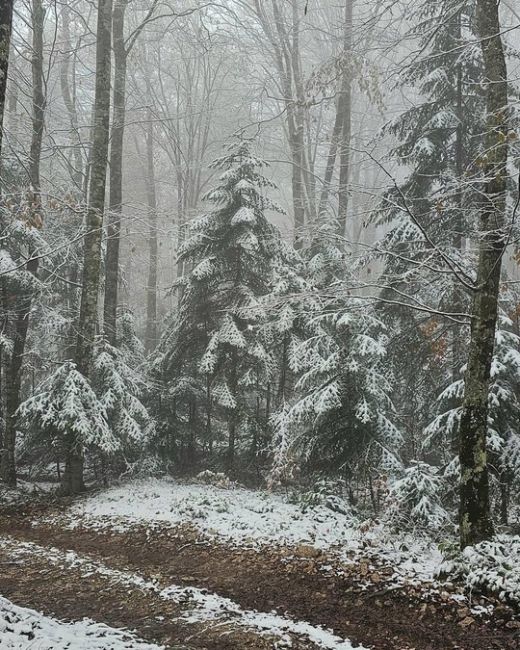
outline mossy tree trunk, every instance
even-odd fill
[[[506,245],[505,222],[508,150],[508,90],[506,62],[502,40],[497,0],[477,0],[477,27],[483,54],[487,101],[487,140],[485,148],[487,155],[484,173],[486,180],[480,214],[480,234],[477,282],[473,305],[469,356],[465,379],[465,390],[460,428],[459,453],[461,469],[460,504],[460,542],[462,548],[492,538],[493,526],[490,514],[487,452],[486,445],[488,426],[488,403],[491,367],[498,310],[502,259]]]

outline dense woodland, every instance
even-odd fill
[[[1,481],[13,487],[20,478],[53,477],[66,495],[122,478],[159,473],[191,475],[210,469],[256,486],[308,486],[344,492],[352,507],[384,519],[390,526],[445,530],[458,523],[462,547],[491,538],[498,527],[518,523],[520,504],[520,237],[518,150],[520,17],[515,0],[187,0],[2,0],[0,8],[0,117],[1,123],[0,281]]]

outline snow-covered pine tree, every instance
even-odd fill
[[[125,456],[135,452],[144,450],[154,431],[154,422],[140,399],[147,388],[141,369],[128,363],[128,350],[121,350],[109,344],[105,338],[100,338],[96,346],[92,372],[91,383],[107,415],[107,421],[113,436],[118,442],[118,446]]]
[[[449,523],[450,517],[442,502],[446,489],[444,477],[440,475],[437,468],[420,461],[412,461],[399,478],[393,482],[390,488],[387,500],[387,510],[385,515],[389,522],[399,530],[408,529],[422,529],[430,535],[435,535]]]
[[[392,471],[400,468],[399,451],[402,441],[400,432],[392,421],[393,408],[390,396],[392,388],[389,372],[383,368],[387,342],[384,326],[367,307],[366,301],[349,296],[345,286],[349,279],[352,262],[337,244],[334,223],[323,218],[314,235],[312,245],[302,254],[306,257],[304,287],[300,297],[293,297],[291,305],[291,336],[289,350],[289,367],[297,379],[291,401],[285,403],[273,419],[275,434],[273,445],[274,455],[273,476],[283,478],[285,464],[292,465],[296,456],[311,469],[330,468],[352,481],[362,459],[371,469],[376,467]]]
[[[123,352],[107,343],[101,336],[96,343],[91,376],[88,380],[77,369],[73,362],[67,361],[60,365],[37,388],[34,395],[21,404],[18,413],[26,428],[25,448],[42,448],[42,459],[50,462],[61,458],[71,439],[75,440],[80,454],[100,455],[102,459],[109,459],[115,471],[126,469],[126,462],[130,462],[143,453],[154,431],[154,422],[140,399],[146,387],[140,372],[128,365]]]
[[[325,304],[312,316],[308,316],[306,338],[298,342],[294,339],[289,356],[292,370],[300,375],[296,389],[301,395],[285,415],[286,425],[294,429],[295,443],[309,463],[316,468],[322,466],[332,467],[351,479],[362,456],[371,468],[377,466],[392,472],[400,468],[399,449],[402,443],[401,433],[392,421],[393,408],[390,396],[392,385],[382,363],[386,353],[386,338],[383,325],[372,315],[366,311],[366,303],[351,299],[347,307],[339,308],[337,304]]]
[[[2,298],[0,308],[1,327],[9,344],[3,345],[0,354],[0,371],[3,375],[1,383],[4,388],[0,411],[3,419],[0,440],[0,477],[8,484],[14,486],[17,479],[15,454],[17,431],[16,412],[22,399],[23,373],[29,325],[34,306],[34,301],[41,287],[36,275],[39,257],[43,252],[48,253],[48,248],[41,233],[42,213],[40,202],[32,190],[27,190],[22,196],[3,198],[0,204],[0,254],[3,271],[0,277],[0,291]],[[8,349],[9,355],[4,355]]]
[[[281,235],[264,214],[269,210],[281,212],[280,208],[264,195],[266,190],[276,186],[261,173],[266,163],[253,154],[251,141],[241,139],[229,146],[225,155],[213,163],[213,167],[221,172],[217,186],[206,194],[205,200],[212,204],[212,210],[189,224],[187,238],[179,253],[179,260],[191,271],[180,280],[182,295],[179,311],[159,347],[168,394],[179,398],[178,386],[184,386],[183,392],[190,402],[185,407],[187,421],[201,423],[208,446],[212,446],[216,434],[215,427],[219,420],[227,424],[227,467],[233,466],[238,439],[250,431],[273,371],[273,361],[259,334],[262,309],[260,298],[270,292],[275,266],[282,252]]]
[[[49,375],[36,390],[35,394],[21,404],[18,411],[19,416],[26,429],[26,436],[23,444],[26,449],[40,448],[45,462],[52,462],[63,457],[67,444],[73,438],[80,447],[77,451],[83,454],[86,449],[96,449],[106,454],[114,453],[120,446],[108,423],[108,415],[104,406],[98,398],[90,383],[77,369],[73,362],[68,361],[58,366],[56,370]]]

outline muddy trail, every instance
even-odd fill
[[[152,529],[135,527],[128,531],[96,530],[80,527],[70,530],[34,517],[4,514],[0,523],[0,535],[9,535],[9,544],[32,542],[44,548],[52,547],[92,558],[113,569],[134,572],[163,586],[174,585],[204,589],[230,599],[245,609],[278,615],[332,630],[338,637],[350,639],[353,644],[381,650],[517,650],[520,646],[520,625],[507,607],[498,607],[495,614],[485,620],[474,617],[466,606],[453,600],[448,592],[431,595],[412,585],[395,588],[385,579],[392,574],[392,567],[368,568],[368,563],[346,565],[340,573],[330,566],[330,558],[322,557],[307,547],[292,549],[237,549],[205,538],[189,527]],[[178,605],[163,602],[152,594],[133,589],[129,592],[109,582],[100,590],[98,576],[81,577],[75,568],[52,568],[40,557],[25,556],[23,572],[3,550],[0,593],[15,601],[66,618],[90,617],[112,625],[134,628],[142,638],[171,645],[184,644],[191,648],[226,649],[279,647],[273,639],[227,624],[224,630],[211,621],[198,625],[204,632],[178,621]],[[315,648],[313,644],[293,636],[291,640],[295,648]]]

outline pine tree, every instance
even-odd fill
[[[22,403],[19,409],[19,414],[31,433],[25,444],[30,446],[43,441],[61,456],[65,451],[68,437],[73,434],[77,447],[76,452],[83,454],[87,448],[96,448],[107,454],[115,452],[120,446],[108,423],[108,415],[105,407],[100,401],[89,381],[76,368],[74,362],[64,362],[38,387],[37,393]]]
[[[179,253],[180,262],[192,270],[180,282],[182,293],[180,309],[159,347],[165,379],[172,397],[178,398],[180,388],[189,401],[186,419],[193,424],[204,419],[206,443],[211,447],[213,443],[215,419],[225,420],[227,426],[227,467],[233,466],[238,436],[250,432],[259,400],[265,400],[265,388],[273,371],[273,360],[259,333],[262,309],[261,298],[269,293],[273,281],[274,271],[283,249],[279,232],[266,218],[266,210],[282,211],[264,194],[265,190],[276,187],[261,173],[267,164],[252,153],[250,141],[241,140],[229,146],[227,154],[213,163],[213,168],[222,171],[218,184],[204,198],[214,206],[210,212],[189,224],[188,236]]]
[[[402,442],[401,433],[393,423],[390,374],[383,367],[387,344],[384,326],[367,307],[366,302],[352,297],[346,299],[345,284],[352,278],[348,271],[353,265],[336,243],[336,228],[334,222],[324,219],[314,234],[312,245],[306,253],[305,288],[299,301],[293,299],[292,329],[289,350],[289,366],[297,379],[292,400],[284,405],[272,420],[275,429],[274,452],[274,474],[281,474],[281,467],[295,456],[308,463],[309,469],[332,468],[351,480],[362,458],[367,459],[371,467],[378,465],[393,471],[400,467],[399,450]]]
[[[154,431],[154,423],[140,399],[147,387],[140,372],[128,364],[128,355],[119,349],[110,345],[105,338],[101,338],[96,346],[91,382],[100,402],[106,411],[108,424],[114,437],[118,442],[119,448],[125,451],[144,448]]]
[[[138,371],[129,366],[122,351],[110,345],[101,336],[96,342],[90,379],[85,378],[71,361],[64,362],[37,387],[36,393],[21,404],[18,413],[26,428],[25,448],[40,447],[44,458],[49,461],[66,456],[71,435],[76,442],[74,453],[98,455],[104,464],[106,459],[110,460],[115,471],[126,468],[126,461],[131,461],[145,451],[154,432],[154,423],[141,399],[147,385]]]
[[[432,536],[445,526],[449,521],[449,514],[441,503],[445,489],[445,481],[439,473],[437,468],[420,461],[414,461],[391,486],[388,497],[388,508],[386,516],[391,524],[401,530],[405,528],[422,528]]]
[[[411,106],[386,127],[386,133],[399,140],[392,153],[407,171],[405,180],[389,189],[381,205],[380,220],[386,224],[387,232],[377,247],[376,255],[383,260],[381,307],[394,333],[389,355],[396,378],[396,402],[407,423],[407,456],[416,459],[422,430],[428,421],[430,396],[437,386],[456,378],[465,355],[464,340],[468,334],[463,315],[468,312],[470,299],[468,289],[474,273],[465,254],[464,238],[473,236],[478,221],[479,183],[484,144],[481,135],[485,128],[485,95],[482,85],[482,53],[476,36],[475,1],[444,0],[434,3],[422,1],[415,13],[417,23],[409,35],[419,40],[420,55],[414,58],[400,78],[400,87],[417,95]],[[456,446],[455,434],[449,448]],[[442,314],[452,314],[452,318],[443,318]]]

